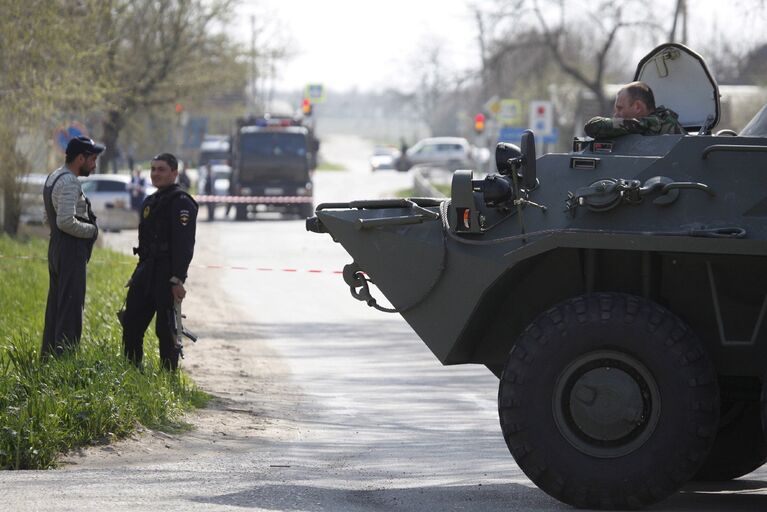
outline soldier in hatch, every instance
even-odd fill
[[[673,134],[682,134],[686,132],[678,121],[676,113],[662,106],[656,108],[653,92],[647,84],[637,81],[626,85],[617,94],[612,118],[604,117],[594,117],[584,126],[584,132],[589,136],[595,138],[612,138],[630,134],[652,135]]]

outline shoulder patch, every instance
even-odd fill
[[[183,209],[179,211],[179,219],[181,226],[185,226],[189,223],[190,219],[190,214],[189,210]]]

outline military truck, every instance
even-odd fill
[[[305,218],[313,213],[313,189],[312,176],[316,160],[317,145],[308,128],[302,125],[299,118],[267,116],[238,119],[236,132],[232,138],[232,174],[229,203],[234,204],[237,221],[246,219],[250,211],[255,211],[261,206],[268,210],[295,213]]]
[[[201,144],[198,160],[198,166],[201,170],[207,163],[216,164],[224,164],[228,165],[231,157],[230,142],[230,137],[227,135],[216,135],[210,134],[205,136]]]
[[[638,62],[635,78],[651,85],[658,103],[677,111],[687,134],[652,136],[629,135],[609,140],[576,139],[570,152],[536,157],[534,134],[526,131],[519,147],[501,142],[496,149],[497,174],[476,180],[468,169],[454,172],[450,200],[419,198],[320,204],[306,226],[311,231],[330,234],[354,259],[343,271],[353,296],[380,310],[400,313],[443,364],[481,363],[499,378],[498,405],[502,433],[517,464],[534,483],[550,495],[573,506],[606,509],[639,508],[666,498],[690,480],[729,480],[751,472],[767,460],[764,425],[767,421],[767,386],[762,386],[767,368],[767,142],[763,112],[742,134],[715,131],[719,117],[719,89],[702,57],[680,44],[663,44]],[[392,307],[377,303],[373,282]]]

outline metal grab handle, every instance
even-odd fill
[[[438,198],[429,198],[416,197],[405,199],[389,199],[361,200],[346,202],[322,203],[316,207],[316,211],[327,209],[374,209],[397,208],[428,207],[434,207],[439,206],[444,199]]]
[[[717,144],[706,147],[703,151],[702,157],[705,161],[710,153],[722,151],[733,152],[767,152],[767,146],[755,145],[737,145]]]
[[[357,229],[361,230],[370,229],[383,226],[390,226],[403,225],[418,224],[423,222],[426,220],[434,220],[434,218],[421,215],[410,215],[408,216],[387,217],[371,219],[359,219],[357,222]]]
[[[713,197],[715,194],[714,190],[709,186],[705,184],[701,183],[693,182],[673,182],[665,185],[661,190],[660,194],[663,195],[671,190],[678,189],[692,189],[704,191]]]

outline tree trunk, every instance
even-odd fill
[[[3,183],[3,232],[11,236],[15,236],[18,232],[20,215],[20,210],[19,197],[12,188]]]
[[[109,173],[110,165],[119,155],[117,147],[120,132],[124,124],[124,120],[120,111],[112,110],[108,112],[106,117],[102,123],[102,134],[101,138],[106,147],[99,159],[98,173]]]
[[[18,232],[20,213],[20,199],[18,178],[24,174],[24,160],[16,151],[16,136],[7,129],[1,130],[0,134],[5,140],[0,148],[0,192],[2,196],[2,231],[14,237]]]

